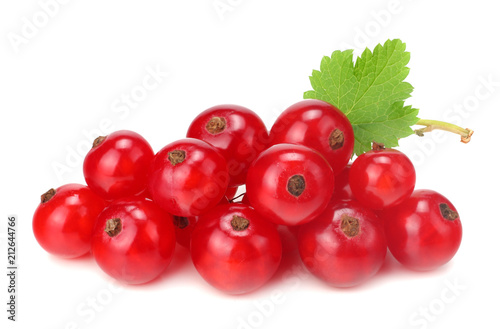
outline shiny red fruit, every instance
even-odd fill
[[[389,250],[400,263],[411,269],[421,271],[431,270],[439,267],[451,260],[456,253],[460,245],[462,237],[462,226],[457,210],[449,200],[442,195],[432,190],[415,190],[409,199],[394,207],[384,210],[379,214],[384,221]]]
[[[212,107],[204,111],[195,118],[188,129],[187,137],[200,139],[209,143],[215,147],[220,151],[227,161],[230,178],[229,186],[232,187],[245,184],[246,176],[249,166],[259,153],[264,150],[267,146],[269,138],[266,126],[256,113],[244,107],[236,105],[227,104]]]
[[[305,146],[288,144],[279,144],[273,146],[261,153],[249,169],[246,187],[246,194],[251,205],[262,215],[276,224],[289,225],[299,225],[311,221],[325,209],[331,198],[334,187],[334,176],[331,167],[321,154]]]
[[[124,197],[137,195],[144,192],[147,186],[147,173],[154,156],[154,151],[146,140],[140,135],[134,132],[125,130],[121,130],[112,133],[105,137],[98,137],[94,142],[93,148],[89,151],[84,160],[83,167],[84,176],[89,187],[96,193],[106,200],[112,200]]]
[[[238,190],[238,187],[228,187],[227,191],[226,191],[225,195],[228,200],[232,200],[235,197]]]
[[[276,225],[282,244],[282,251],[284,255],[297,251],[298,248],[297,237],[300,226],[299,226]]]
[[[283,254],[287,254],[293,252],[297,250],[297,238],[298,230],[300,226],[276,225],[282,244],[282,248]],[[252,207],[250,203],[246,193],[245,193],[241,199],[240,203],[248,205]]]
[[[227,190],[229,178],[226,160],[216,148],[205,142],[197,139],[189,138],[176,141],[166,146],[158,152],[153,161],[149,175],[149,191],[153,200],[162,208],[173,215],[186,217],[197,216],[214,207],[221,201]]]
[[[355,199],[349,184],[349,175],[351,167],[351,164],[348,164],[335,178],[335,186],[334,191],[332,197],[332,201],[347,200],[351,200]]]
[[[216,207],[211,211],[201,216],[192,234],[191,245],[191,254],[194,266],[203,278],[210,284],[216,288],[230,294],[241,294],[253,291],[265,284],[275,273],[280,263],[282,255],[282,250],[280,238],[275,226],[267,221],[252,208],[243,204],[231,204]]]
[[[338,109],[334,106],[326,102],[319,100],[305,100],[296,103],[285,110],[278,118],[270,130],[270,145],[285,143],[300,144],[314,149],[324,156],[332,168],[336,176],[347,164],[351,157],[354,146],[354,135],[352,126],[346,116]]]
[[[65,258],[73,258],[81,256],[89,252],[91,244],[92,230],[96,221],[97,217],[108,203],[93,192],[86,186],[78,184],[68,184],[55,189],[50,190],[42,196],[42,200],[35,211],[33,218],[33,232],[38,243],[48,252],[54,255]]]
[[[188,217],[178,216],[173,216],[173,222],[175,230],[176,240],[180,245],[190,250],[190,243],[192,232],[195,226],[198,221],[199,216],[192,216]]]
[[[99,267],[109,275],[119,281],[130,284],[140,284],[148,282],[156,278],[164,271],[171,261],[175,245],[175,234],[171,216],[162,210],[150,200],[135,197],[117,200],[113,202],[99,215],[93,232],[92,245],[92,252]]]
[[[298,238],[299,252],[302,260],[308,270],[317,277],[336,287],[349,287],[361,284],[377,273],[385,259],[387,247],[383,226],[377,216],[372,211],[365,208],[354,201],[342,201],[330,205],[316,220],[299,228]]]
[[[175,233],[177,242],[182,246],[190,250],[190,243],[192,232],[197,222],[198,222],[199,216],[181,217],[183,216],[173,216],[173,221],[175,229]],[[219,205],[229,204],[230,203],[226,196],[219,203]]]
[[[416,175],[414,167],[409,158],[404,154],[397,150],[391,149],[384,149],[380,150],[371,150],[357,157],[351,167],[349,175],[349,184],[355,199],[367,207],[378,210],[394,206],[402,202],[410,196],[414,189],[416,179]]]

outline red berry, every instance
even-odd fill
[[[383,149],[381,150],[372,150],[365,153],[356,158],[351,167],[349,175],[349,183],[354,197],[365,206],[373,209],[378,210],[396,205],[402,202],[410,196],[414,189],[416,178],[416,174],[413,165],[408,157],[399,151],[392,149]]]
[[[248,196],[248,195],[245,191],[245,193],[242,198],[241,201],[241,203],[251,206]]]
[[[130,284],[139,284],[148,282],[159,276],[169,264],[172,258],[175,245],[175,235],[171,215],[163,211],[150,200],[135,197],[117,200],[111,203],[99,216],[94,229],[92,243],[92,252],[100,268],[110,276],[122,282]]]
[[[192,234],[191,247],[191,254],[194,266],[203,278],[210,284],[216,288],[230,294],[240,294],[252,291],[265,284],[272,276],[279,266],[282,254],[282,249],[279,235],[274,225],[268,222],[251,207],[241,204],[231,204],[216,207],[211,211],[201,216]]]
[[[309,271],[317,277],[336,287],[348,287],[360,284],[377,273],[384,261],[387,249],[387,245],[382,224],[374,213],[353,201],[342,201],[331,205],[314,221],[299,228],[298,238],[299,252],[302,260]]]
[[[89,187],[96,193],[107,200],[113,200],[119,198],[137,195],[144,192],[147,186],[147,173],[152,160],[154,156],[153,150],[147,141],[140,135],[134,132],[125,130],[121,130],[113,133],[105,137],[100,137],[95,140],[93,147],[88,153],[84,159],[83,168],[85,179]]]
[[[312,220],[324,210],[332,196],[334,185],[334,177],[332,169],[321,154],[305,146],[288,144],[279,144],[273,146],[261,153],[249,169],[246,187],[248,199],[251,205],[262,215],[277,224],[288,225],[298,225],[306,223]]]
[[[55,190],[53,189],[42,195],[42,199],[33,216],[33,232],[38,243],[48,252],[59,257],[72,258],[81,256],[89,252],[91,243],[92,230],[98,215],[103,210],[107,203],[101,198],[86,186],[78,184],[68,184],[60,187]]]
[[[282,250],[283,254],[288,254],[297,251],[297,236],[300,226],[299,226],[276,225],[280,238],[282,245]]]
[[[399,262],[410,269],[422,271],[431,270],[443,265],[453,258],[460,246],[462,235],[462,225],[456,209],[450,201],[442,195],[432,190],[417,190],[406,200],[397,206],[384,210],[379,214],[384,221],[389,250]]]
[[[173,215],[186,217],[199,215],[217,205],[225,195],[228,186],[229,176],[226,161],[217,149],[204,141],[190,138],[178,140],[166,146],[158,152],[153,161],[149,177],[149,190],[153,200],[162,208]]]
[[[175,233],[177,242],[182,246],[190,250],[190,243],[192,232],[197,222],[198,222],[199,216],[181,217],[183,216],[173,216],[173,221],[175,229]],[[229,200],[225,196],[218,205],[229,204]]]
[[[211,107],[200,114],[194,119],[189,128],[186,136],[203,140],[209,143],[218,149],[227,161],[230,178],[229,186],[233,187],[244,184],[249,166],[259,153],[267,147],[269,137],[267,129],[265,125],[258,115],[246,108],[241,106],[228,104]]]
[[[297,250],[297,238],[298,230],[300,226],[276,225],[282,244],[282,248],[283,254],[287,254],[293,252]],[[242,198],[240,203],[248,205],[253,208],[249,201],[247,194],[245,193]]]
[[[228,187],[227,191],[226,191],[225,195],[228,200],[232,200],[236,195],[238,189],[237,185],[236,187]]]
[[[351,164],[348,164],[335,178],[335,186],[334,191],[332,196],[332,200],[336,201],[341,200],[350,200],[355,199],[349,184],[349,175],[351,167]]]
[[[354,135],[352,127],[346,116],[338,109],[329,103],[319,100],[305,100],[294,104],[285,110],[278,118],[271,129],[270,134],[270,145],[281,143],[301,144],[316,150],[324,156],[332,168],[336,176],[344,168],[350,159],[353,151],[354,143]]]
[[[188,217],[178,216],[173,216],[173,222],[175,230],[176,241],[182,246],[190,250],[190,243],[192,232],[195,226],[198,221],[199,216],[192,216]]]

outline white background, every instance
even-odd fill
[[[497,298],[500,292],[498,259],[500,226],[498,212],[498,162],[491,157],[496,153],[499,120],[500,82],[498,11],[494,1],[412,1],[408,0],[316,1],[199,0],[195,1],[66,1],[2,1],[0,8],[0,126],[2,149],[0,176],[1,264],[6,264],[6,223],[8,214],[18,214],[19,269],[18,323],[6,321],[7,277],[1,274],[1,328],[101,328],[129,327],[254,328],[420,328],[499,327]],[[80,165],[93,137],[123,128],[137,131],[150,141],[155,151],[172,141],[183,137],[191,120],[203,109],[222,103],[236,103],[250,108],[259,114],[270,128],[278,113],[301,98],[310,87],[308,77],[313,69],[318,69],[321,58],[337,49],[354,48],[356,54],[389,38],[402,38],[411,54],[410,73],[407,79],[416,89],[408,103],[420,109],[420,118],[452,121],[477,131],[469,145],[460,144],[456,135],[433,133],[424,138],[413,136],[401,141],[401,150],[413,159],[417,172],[417,188],[432,188],[447,196],[459,210],[464,228],[463,244],[451,263],[434,272],[416,273],[405,270],[389,257],[381,272],[364,285],[351,289],[330,288],[293,265],[297,258],[288,259],[270,284],[254,293],[238,297],[223,295],[205,283],[193,268],[186,251],[179,247],[171,267],[160,279],[144,286],[121,286],[103,274],[90,257],[64,261],[46,254],[37,244],[31,231],[31,218],[43,191],[70,182],[84,183]],[[156,82],[143,94],[143,81],[156,70]]]

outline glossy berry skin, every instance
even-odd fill
[[[283,255],[291,253],[297,251],[297,237],[298,231],[300,226],[276,225],[282,244],[282,249]],[[242,198],[240,203],[245,204],[251,206],[246,193],[245,193]]]
[[[252,208],[242,203],[218,206],[209,212],[201,216],[192,234],[191,245],[191,254],[194,266],[203,278],[214,287],[229,294],[241,294],[253,291],[265,284],[275,273],[281,261],[282,253],[280,238],[275,226],[267,221]]]
[[[115,200],[99,216],[93,231],[92,246],[92,253],[99,267],[106,273],[118,281],[129,284],[140,284],[148,282],[156,278],[164,271],[171,261],[175,245],[175,234],[171,216],[162,210],[150,200],[136,197]]]
[[[462,227],[459,215],[451,202],[441,194],[431,190],[415,190],[409,199],[398,205],[385,210],[379,214],[384,221],[389,250],[400,263],[413,270],[422,271],[433,270],[443,265],[453,258],[459,248],[462,237]]]
[[[173,222],[175,230],[176,240],[178,244],[185,248],[190,249],[190,243],[192,232],[194,228],[198,221],[199,216],[181,217],[183,216],[173,216]]]
[[[42,196],[42,201],[38,206],[34,213],[32,225],[35,237],[40,246],[48,252],[56,256],[66,258],[74,258],[86,254],[90,251],[92,231],[97,217],[108,203],[93,192],[86,186],[78,184],[67,184],[46,193]],[[52,192],[56,192],[52,197]]]
[[[351,167],[349,177],[349,184],[355,198],[365,206],[375,210],[379,210],[397,205],[402,202],[410,196],[414,189],[416,179],[416,175],[414,167],[409,158],[404,154],[397,150],[391,149],[385,149],[381,150],[372,150],[365,153],[356,158]]]
[[[238,187],[228,187],[227,191],[226,191],[225,195],[228,200],[232,200],[235,197],[238,190]]]
[[[334,191],[332,197],[332,201],[347,200],[351,200],[355,199],[349,184],[349,175],[351,167],[351,164],[348,164],[339,174],[335,176],[335,184]]]
[[[169,144],[159,151],[153,161],[149,175],[149,191],[153,200],[162,208],[173,215],[185,217],[196,216],[216,206],[223,198],[227,190],[229,178],[226,160],[216,148],[205,142],[197,139],[189,138],[179,140]]]
[[[305,100],[296,103],[285,110],[281,114],[273,125],[270,131],[270,145],[281,143],[288,143],[304,145],[314,149],[323,155],[330,165],[336,176],[346,166],[352,155],[354,144],[354,135],[352,126],[346,116],[338,109],[334,106],[326,102],[319,100]]]
[[[383,226],[375,214],[355,201],[342,201],[332,204],[314,221],[299,228],[298,241],[300,257],[308,270],[320,279],[335,287],[349,287],[361,284],[377,273],[385,259],[387,247]]]
[[[97,138],[92,149],[89,151],[84,160],[83,169],[85,179],[89,187],[96,193],[106,200],[112,200],[125,197],[137,195],[144,192],[147,186],[147,173],[154,156],[154,152],[149,143],[140,135],[134,132],[126,130],[122,130],[114,132],[107,136]]]
[[[176,241],[182,246],[190,250],[190,243],[192,232],[197,222],[198,222],[199,216],[181,217],[183,216],[173,216],[173,221],[175,229]],[[230,203],[226,196],[219,203],[219,205],[229,204]]]
[[[246,187],[246,194],[251,205],[263,216],[276,224],[287,225],[299,225],[311,221],[325,209],[332,195],[334,186],[334,177],[332,169],[321,154],[311,149],[301,145],[283,144],[273,146],[261,153],[249,169]]]
[[[299,226],[276,225],[281,241],[282,245],[282,251],[284,255],[292,253],[292,252],[296,252],[298,248],[297,243],[297,237],[300,226]]]
[[[241,203],[251,206],[248,196],[248,195],[249,194],[245,193],[242,198],[241,201]]]
[[[188,129],[187,137],[200,139],[209,143],[215,147],[220,151],[227,161],[230,178],[229,186],[232,187],[245,184],[246,176],[249,167],[252,162],[257,156],[261,152],[267,147],[269,137],[267,129],[265,125],[258,115],[252,111],[244,107],[230,104],[225,104],[212,107],[204,111],[194,119]]]

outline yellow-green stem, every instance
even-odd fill
[[[435,120],[429,120],[421,119],[415,124],[424,126],[426,127],[414,130],[417,135],[422,136],[425,132],[429,132],[436,129],[451,132],[457,134],[461,136],[461,142],[466,143],[470,141],[473,131],[467,128],[463,128],[453,124],[441,121]]]

